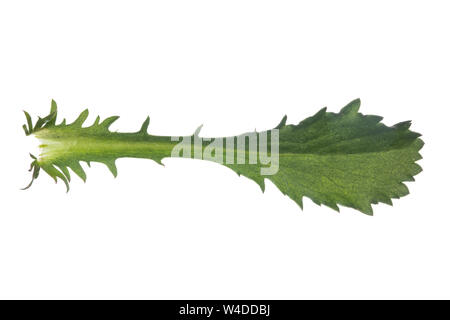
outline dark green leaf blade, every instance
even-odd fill
[[[409,130],[409,123],[405,122],[389,128],[380,122],[381,117],[358,114],[360,100],[355,100],[345,107],[337,114],[322,110],[314,116],[303,121],[297,125],[290,125],[280,128],[280,148],[279,171],[275,175],[267,176],[281,191],[302,206],[302,198],[306,196],[316,203],[326,205],[339,211],[337,204],[353,208],[367,214],[373,214],[371,205],[381,202],[391,204],[391,199],[408,195],[408,190],[403,182],[413,180],[413,176],[421,172],[421,168],[415,162],[421,158],[419,151],[423,145],[418,134]]]

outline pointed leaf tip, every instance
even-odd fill
[[[81,127],[87,118],[89,114],[89,113],[88,109],[85,109],[71,125]]]
[[[119,119],[119,116],[113,116],[109,117],[104,120],[103,121],[100,125],[101,126],[105,128],[106,129],[108,129],[112,124],[114,122],[118,119]]]
[[[63,165],[61,165],[55,164],[61,171],[64,175],[68,181],[69,183],[71,180],[71,176],[69,171],[67,167]]]
[[[109,161],[104,161],[104,163],[108,168],[113,175],[115,179],[117,176],[117,168],[114,160],[107,160]]]
[[[92,126],[93,127],[98,126],[98,125],[100,121],[100,116],[97,116]]]
[[[33,126],[31,117],[27,111],[23,110],[23,111],[25,115],[28,127],[28,131],[30,135],[33,131]]]
[[[312,116],[312,119],[317,120],[321,118],[326,115],[327,107],[323,107],[323,108],[319,110],[316,114]]]
[[[78,161],[72,161],[69,165],[68,163],[68,167],[76,174],[85,182],[86,182],[86,174],[84,170]]]
[[[195,131],[193,135],[194,137],[198,137],[201,130],[203,126],[203,124],[199,126]]]
[[[287,115],[285,115],[280,122],[275,128],[276,129],[280,129],[286,125],[287,119]]]
[[[400,130],[405,130],[409,129],[411,125],[411,121],[402,121],[404,122],[400,122],[394,125],[394,127]]]
[[[51,113],[56,113],[57,111],[57,105],[56,101],[52,99],[51,104],[50,114]]]
[[[146,119],[143,123],[139,131],[139,133],[143,134],[147,134],[147,132],[149,125],[150,121],[150,117],[148,115]]]
[[[46,124],[45,123],[45,127],[47,127],[54,126],[56,121],[57,115],[57,105],[55,101],[55,100],[52,99],[51,104],[50,112],[49,116],[50,118]]]
[[[325,203],[325,205],[329,207],[335,211],[339,213],[340,211],[340,209],[336,203]]]
[[[344,107],[341,109],[340,113],[344,115],[345,114],[356,114],[359,110],[361,104],[361,100],[358,98],[349,103]]]
[[[293,199],[292,199],[301,209],[302,211],[303,209],[303,197],[299,197],[301,198]],[[282,193],[286,196],[288,195],[286,193]]]
[[[69,188],[69,184],[67,179],[65,175],[60,171],[52,164],[42,164],[42,168],[48,175],[54,179],[55,183],[57,183],[57,178],[61,179],[64,183],[66,186],[67,192]]]

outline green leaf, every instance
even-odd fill
[[[65,119],[61,124],[56,125],[57,104],[52,100],[50,115],[39,119],[33,129],[30,115],[25,112],[28,126],[24,126],[25,134],[33,134],[42,141],[41,154],[32,164],[33,173],[31,185],[41,168],[56,180],[61,179],[69,189],[70,174],[68,168],[85,181],[87,176],[79,161],[98,162],[106,165],[113,175],[117,177],[116,159],[124,157],[153,159],[159,164],[164,157],[191,157],[221,163],[234,171],[255,181],[264,193],[266,179],[270,180],[286,195],[303,208],[303,198],[307,197],[317,204],[323,204],[338,211],[340,205],[354,208],[366,214],[373,214],[372,205],[380,202],[392,205],[392,200],[409,194],[404,181],[414,181],[414,176],[421,172],[421,167],[415,162],[421,159],[419,152],[423,145],[418,133],[409,130],[411,122],[407,121],[388,127],[381,123],[381,116],[359,114],[360,102],[357,98],[337,113],[329,112],[325,108],[296,125],[287,125],[286,115],[273,130],[247,133],[234,137],[218,138],[207,141],[199,137],[201,125],[192,136],[181,137],[181,141],[200,141],[200,144],[190,144],[186,147],[180,147],[180,143],[169,137],[149,135],[147,131],[150,119],[145,120],[138,131],[133,133],[109,132],[110,125],[117,120],[117,116],[107,118],[101,122],[98,116],[91,126],[83,127],[89,113],[85,109],[72,124],[66,125]],[[251,149],[246,146],[256,140],[256,149]]]
[[[408,189],[402,182],[413,181],[413,176],[421,172],[421,167],[414,162],[422,158],[418,152],[424,144],[419,138],[420,134],[409,131],[410,122],[400,123],[390,128],[380,123],[382,117],[358,114],[360,100],[355,100],[345,107],[337,114],[321,110],[314,116],[303,121],[297,126],[284,126],[280,131],[280,159],[279,172],[275,175],[267,177],[282,191],[301,206],[304,195],[318,204],[323,204],[339,211],[338,204],[354,208],[367,214],[373,214],[371,205],[381,202],[391,204],[391,199],[408,195]]]

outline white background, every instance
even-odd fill
[[[239,1],[1,1],[0,6],[0,101],[1,111],[0,298],[293,298],[450,298],[450,213],[448,207],[448,130],[450,74],[449,1]],[[87,106],[91,112],[88,122],[96,116],[122,115],[111,129],[123,131],[137,130],[147,115],[151,115],[150,133],[165,135],[190,134],[203,123],[203,136],[221,136],[274,127],[286,113],[289,123],[297,123],[325,106],[335,112],[352,99],[361,97],[363,113],[381,115],[388,126],[404,120],[413,120],[412,130],[422,133],[425,142],[420,163],[424,170],[409,187],[411,195],[394,202],[394,206],[375,205],[373,218],[344,207],[340,214],[305,199],[303,211],[268,181],[265,195],[255,183],[215,164],[183,159],[165,159],[165,168],[147,160],[119,159],[116,180],[103,165],[95,164],[87,171],[87,184],[74,177],[69,194],[60,182],[56,185],[44,173],[28,191],[19,191],[28,181],[29,152],[35,150],[37,142],[23,134],[23,108],[35,117],[47,115],[52,97],[59,103],[60,116],[72,120]]]

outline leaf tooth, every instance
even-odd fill
[[[423,140],[419,139],[418,138],[416,143],[417,145],[417,151],[419,151],[423,148],[424,144],[425,144]],[[423,159],[422,158],[420,154],[419,154],[418,154],[419,156],[417,160]]]
[[[325,107],[324,107],[315,114],[313,116],[309,117],[298,123],[299,124],[293,127],[297,130],[304,129],[311,125],[318,122],[326,116],[326,112],[327,108]]]
[[[99,125],[100,120],[100,116],[97,116],[92,126],[90,127],[94,127]]]
[[[315,198],[311,198],[312,201],[317,205],[322,206],[322,204],[329,207],[330,208],[338,212],[340,212],[340,210],[336,203],[335,202],[323,199],[321,200]]]
[[[404,122],[400,122],[394,125],[394,128],[398,129],[402,131],[405,131],[409,129],[411,125],[411,121],[402,121]]]
[[[61,171],[66,177],[69,182],[71,181],[71,178],[70,173],[67,167],[62,164],[55,164]]]
[[[338,212],[340,212],[340,210],[336,203],[334,202],[330,202],[326,201],[328,202],[324,202],[325,205]]]
[[[303,196],[302,196],[298,198],[293,199],[295,198],[291,198],[294,202],[298,204],[301,209],[303,210]],[[282,193],[285,195],[286,195],[286,193]]]
[[[276,129],[280,129],[285,126],[286,126],[287,116],[288,115],[285,115],[280,122],[275,128]]]
[[[203,126],[203,124],[199,126],[195,131],[193,135],[195,137],[199,137],[199,134]]]
[[[147,132],[149,125],[150,121],[150,117],[148,115],[146,119],[143,123],[138,133],[146,135],[147,133]]]
[[[50,119],[47,123],[46,126],[54,126],[56,121],[57,115],[57,105],[54,99],[53,101],[53,98],[51,102],[50,115],[52,115]]]
[[[69,191],[69,183],[66,177],[62,172],[55,168],[53,164],[42,164],[41,167],[47,174],[54,179],[55,183],[57,183],[57,178],[59,178],[63,181],[66,186],[67,192]]]
[[[263,177],[259,178],[253,177],[251,179],[256,182],[256,183],[260,188],[263,194],[265,191],[265,182]]]
[[[370,216],[373,216],[373,209],[370,203],[366,203],[368,204],[363,204],[363,205],[356,208],[357,209],[361,211],[361,212]]]
[[[376,124],[382,121],[383,119],[383,117],[375,115],[365,115],[364,118],[370,121],[370,124]]]
[[[88,109],[85,109],[71,125],[72,126],[74,126],[81,127],[87,118],[89,114],[89,113]]]
[[[115,122],[118,118],[119,120],[119,116],[113,116],[109,117],[104,120],[103,121],[100,125],[102,127],[106,129],[110,129],[109,128],[113,122]]]
[[[326,115],[326,113],[327,107],[323,107],[323,108],[319,110],[316,114],[312,116],[312,120],[313,118],[316,122],[316,120],[320,120],[322,117]]]
[[[387,194],[381,190],[379,190],[376,195],[376,201],[374,200],[371,202],[374,203],[374,204],[379,202],[384,203],[391,206],[393,205],[391,199],[388,194]]]
[[[393,206],[392,200],[389,197],[385,196],[386,197],[382,197],[379,201],[388,205]]]
[[[86,182],[86,174],[84,170],[78,161],[73,161],[68,164],[68,167],[76,174],[85,182]]]
[[[25,124],[21,127],[23,128],[26,135],[28,136],[30,133],[29,133],[26,125]]]
[[[106,160],[102,162],[108,167],[108,168],[115,178],[116,176],[117,178],[117,168],[115,162],[115,160]]]
[[[158,164],[164,167],[165,167],[164,163],[162,163],[162,159],[165,157],[160,156],[156,156],[151,159],[154,161]]]
[[[390,196],[391,199],[400,199],[400,197],[396,192],[395,194],[395,190],[394,193],[391,195]]]
[[[28,131],[30,135],[33,131],[33,126],[31,116],[30,117],[29,113],[24,110],[23,112],[24,112],[28,126]]]
[[[361,104],[361,100],[358,98],[349,103],[344,107],[341,109],[340,114],[343,115],[354,115],[358,113]]]
[[[55,100],[53,99],[52,98],[51,105],[50,113],[56,113],[57,111],[57,104]]]
[[[55,115],[56,114],[49,114],[43,118],[39,117],[37,122],[36,122],[35,126],[33,130],[36,131],[44,127],[46,127],[49,121],[52,120]]]
[[[399,183],[399,196],[401,197],[405,196],[409,194],[409,190],[407,186],[403,183]]]
[[[410,173],[413,177],[414,176],[418,174],[423,171],[422,167],[419,165],[415,163],[414,163],[412,164],[411,165],[411,169]]]
[[[30,131],[32,132],[36,131],[40,129],[44,123],[44,122],[43,118],[39,117],[38,116],[38,120],[36,122],[34,128]]]

